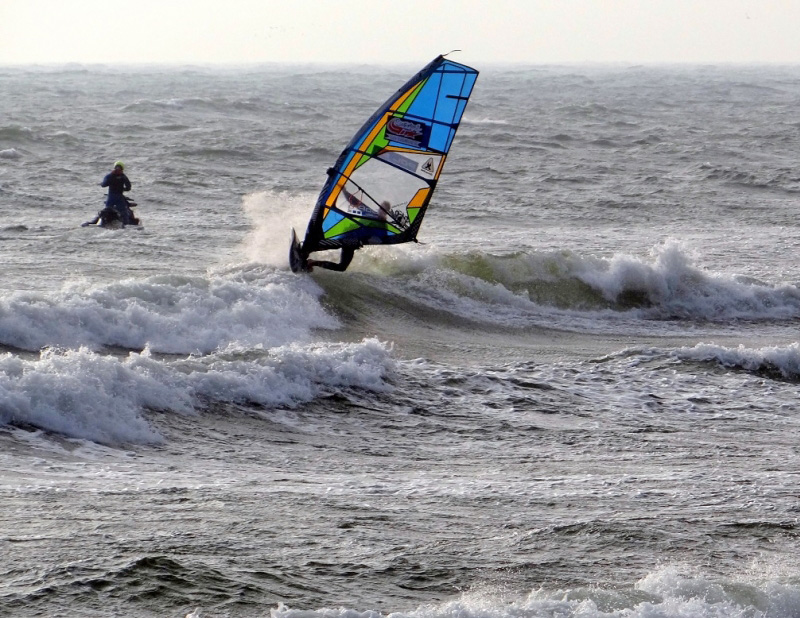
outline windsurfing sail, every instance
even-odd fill
[[[302,245],[292,244],[292,270],[300,270],[309,254],[316,251],[340,248],[352,249],[371,244],[396,244],[415,240],[478,75],[475,69],[439,56],[417,73],[379,108],[358,131],[328,171],[328,178],[319,195]]]

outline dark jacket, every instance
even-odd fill
[[[117,194],[121,195],[123,191],[127,191],[131,190],[131,183],[124,173],[118,175],[112,172],[105,176],[101,183],[101,187],[108,187],[109,194]]]

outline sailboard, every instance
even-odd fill
[[[415,241],[478,75],[475,69],[449,60],[440,55],[413,76],[374,113],[356,133],[328,171],[328,177],[317,199],[303,242],[299,242],[293,229],[289,264],[294,272],[308,270],[307,259],[312,252],[334,249],[354,250],[366,245],[395,244]]]

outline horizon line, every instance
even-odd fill
[[[150,61],[134,62],[60,61],[18,62],[0,62],[0,68],[63,68],[67,67],[110,68],[118,67],[127,68],[253,68],[269,66],[300,67],[382,67],[416,65],[421,61],[376,61],[372,62],[315,60],[307,61],[283,61],[265,60],[261,61]],[[622,60],[594,60],[510,61],[488,60],[479,64],[483,66],[504,67],[574,67],[578,66],[591,67],[607,67],[611,66],[640,67],[738,66],[743,67],[767,66],[782,67],[793,67],[800,66],[800,60],[747,60],[650,60],[644,61]],[[474,64],[474,60],[466,62]]]

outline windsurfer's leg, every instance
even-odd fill
[[[354,256],[355,249],[351,247],[343,247],[341,251],[340,264],[341,271],[345,271],[351,262]]]
[[[307,269],[309,272],[313,270],[313,268],[317,267],[325,269],[337,271],[341,271],[340,264],[329,261],[308,259],[306,263],[307,265]]]
[[[306,263],[310,271],[314,267],[318,267],[330,270],[341,272],[346,270],[353,258],[355,252],[355,248],[343,247],[341,253],[340,262],[338,263],[327,261],[320,261],[308,259]]]

